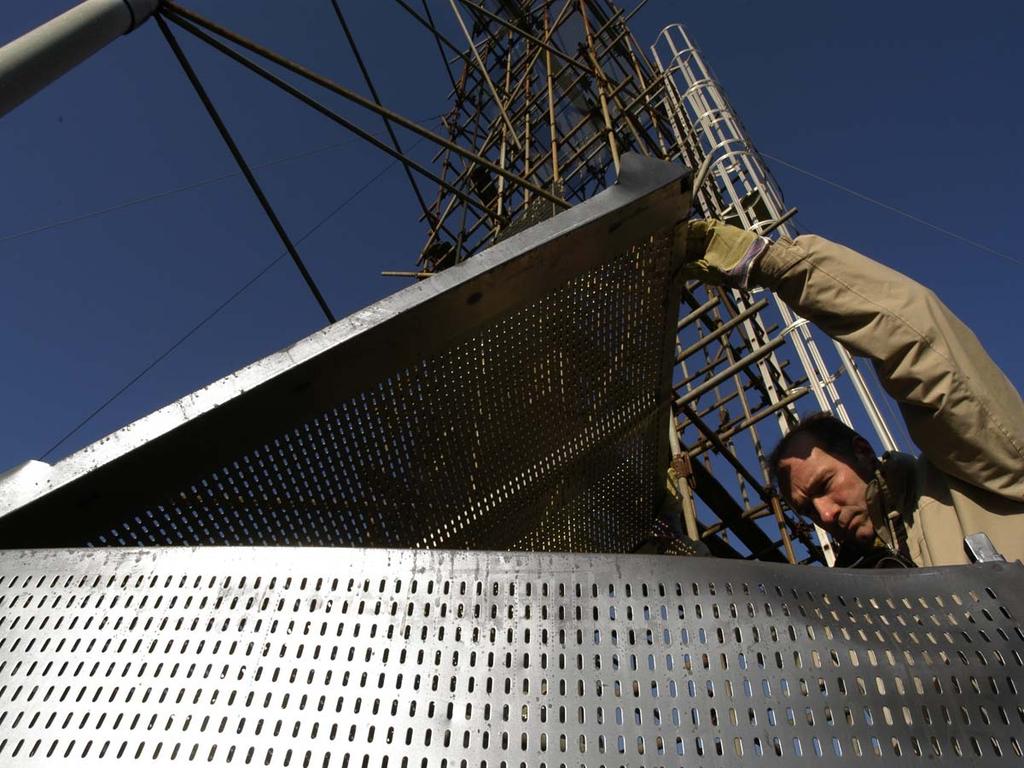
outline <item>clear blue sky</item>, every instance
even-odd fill
[[[769,162],[803,231],[817,232],[858,248],[932,286],[973,329],[1020,390],[1024,382],[1020,345],[1024,262],[1018,227],[1024,160],[1019,79],[1024,69],[1018,38],[1024,15],[1017,3],[757,3],[753,2],[681,3],[653,0],[634,18],[634,34],[645,45],[669,22],[682,21],[701,46],[760,150],[985,245],[1009,258],[984,252],[773,162]],[[41,454],[280,253],[281,247],[152,21],[0,120],[0,332],[2,339],[0,470]],[[381,269],[412,269],[425,233],[404,175],[394,166],[353,199],[352,195],[392,163],[388,158],[188,39],[186,49],[249,160],[290,233],[296,240],[349,198],[350,202],[298,246],[337,316],[342,316],[406,285],[405,280],[379,277]],[[320,327],[323,319],[287,257],[50,456],[51,461]],[[424,121],[448,109],[445,76],[432,40],[393,3],[348,1],[346,9],[385,102],[404,114]],[[360,91],[363,85],[327,1],[187,0],[184,4]],[[72,5],[66,0],[7,0],[0,11],[0,40],[6,41]],[[342,107],[372,131],[382,130],[376,118]],[[447,3],[434,2],[436,14],[451,26]],[[125,207],[124,203],[181,188],[189,189]],[[427,161],[433,150],[421,143],[414,154]],[[109,207],[117,210],[53,226]]]

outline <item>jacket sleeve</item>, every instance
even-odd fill
[[[852,250],[816,236],[802,236],[793,241],[784,238],[769,247],[756,266],[750,282],[770,288],[798,314],[808,319],[854,354],[871,359],[886,391],[898,402],[910,434],[923,453],[936,467],[973,485],[1014,500],[1024,500],[1024,403],[1015,388],[984,350],[976,337],[931,291],[911,279]]]

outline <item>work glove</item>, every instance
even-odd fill
[[[770,244],[769,240],[752,232],[712,219],[690,221],[677,227],[674,247],[684,253],[683,275],[687,279],[697,279],[705,283],[747,289],[752,268]]]

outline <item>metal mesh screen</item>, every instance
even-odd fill
[[[903,764],[972,762],[1020,764],[1024,718],[1018,686],[1022,685],[1021,567],[1005,564],[892,572],[845,572],[686,558],[287,548],[152,549],[0,552],[0,764],[7,766],[118,764],[308,766],[375,768],[733,765],[763,758],[773,764]]]
[[[89,542],[100,545],[215,544],[294,544],[552,549],[610,551],[635,543],[651,525],[659,482],[657,448],[667,428],[657,398],[663,367],[664,293],[669,280],[671,231],[630,249],[441,354],[404,369],[319,416],[165,497]]]
[[[672,339],[681,284],[672,247],[672,228],[688,211],[689,176],[683,167],[627,155],[618,185],[505,241],[474,259],[420,283],[131,425],[51,467],[43,465],[0,482],[0,545],[7,547],[109,545],[331,545],[597,551],[631,550],[648,533],[665,480],[671,388]]]

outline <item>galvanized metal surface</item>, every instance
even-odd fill
[[[402,768],[549,766],[1020,764],[1024,721],[1021,708],[1024,572],[1019,564],[992,564],[911,571],[841,571],[691,558],[382,550],[262,548],[0,551],[0,764],[14,768],[61,765],[231,765]]]
[[[295,544],[599,551],[622,551],[641,541],[653,519],[669,461],[667,430],[675,307],[681,287],[671,246],[673,225],[688,212],[689,175],[681,166],[625,156],[621,181],[601,195],[498,244],[483,255],[385,300],[115,433],[47,470],[33,465],[0,481],[0,546]]]

